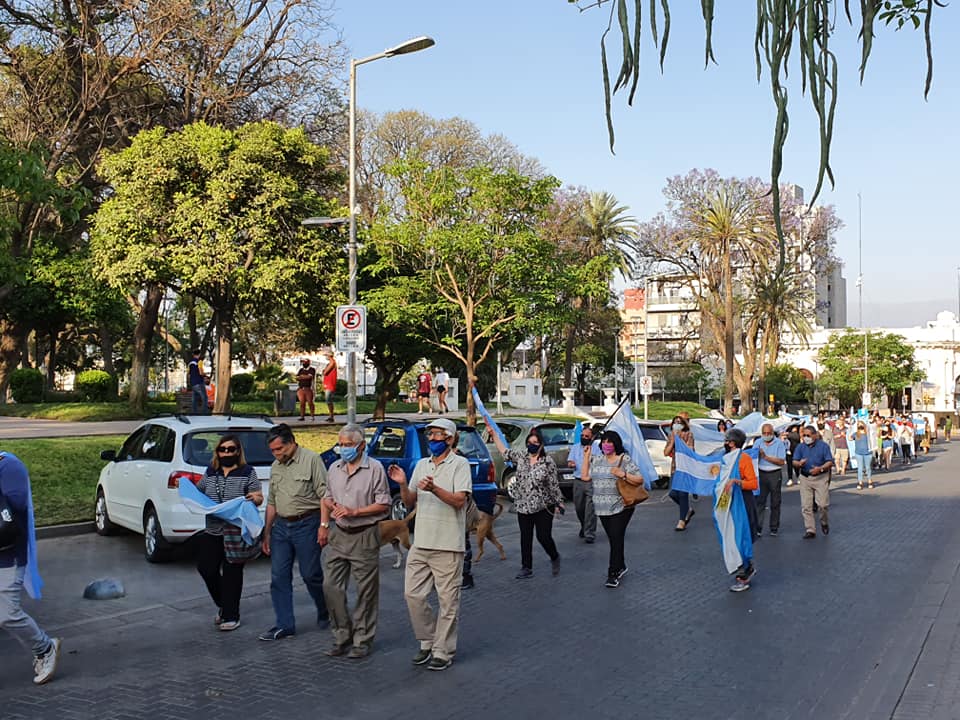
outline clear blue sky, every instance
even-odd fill
[[[643,74],[633,108],[615,96],[616,156],[608,151],[600,81],[599,38],[607,19],[607,7],[581,12],[563,0],[519,0],[497,3],[460,0],[340,0],[333,14],[353,57],[368,56],[416,35],[431,35],[438,44],[427,51],[361,66],[358,71],[358,105],[377,112],[414,108],[438,117],[461,116],[488,133],[503,133],[524,153],[535,157],[565,184],[612,192],[641,221],[662,210],[665,179],[695,168],[713,168],[726,176],[769,176],[773,109],[766,72],[757,84],[753,51],[754,2],[717,3],[713,50],[718,63],[703,70],[703,23],[697,2],[673,0],[671,37],[664,73],[660,74],[652,41],[646,33],[642,53]],[[858,80],[859,52],[855,32],[840,13],[834,47],[840,64],[839,95],[832,153],[836,189],[825,188],[820,203],[834,205],[845,226],[837,235],[837,247],[848,281],[848,324],[858,324],[856,278],[859,269],[857,192],[863,198],[862,231],[865,323],[893,327],[921,324],[941,309],[957,311],[960,231],[955,215],[960,157],[960,11],[956,4],[937,10],[934,26],[934,84],[927,102],[922,95],[925,67],[923,37],[920,31],[880,28],[862,87]],[[784,161],[783,181],[800,183],[809,195],[815,184],[819,144],[810,98],[800,95],[798,64],[791,89],[791,125]],[[619,59],[613,40],[611,65]]]

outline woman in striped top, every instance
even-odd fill
[[[226,556],[224,545],[224,530],[235,530],[234,526],[219,518],[207,514],[206,519],[206,530],[197,537],[197,568],[218,610],[215,623],[221,631],[231,631],[239,627],[239,607],[243,581],[244,563],[231,561]],[[238,436],[231,434],[225,434],[219,438],[211,464],[198,484],[199,490],[218,503],[226,502],[237,497],[244,497],[259,506],[263,501],[262,487],[254,468],[246,463],[242,445]]]
[[[624,450],[622,439],[616,431],[607,430],[600,435],[600,456],[590,452],[591,448],[585,448],[584,466],[589,460],[589,477],[592,485],[594,508],[608,538],[610,549],[606,588],[616,588],[627,571],[624,556],[624,545],[626,529],[634,512],[635,507],[626,507],[617,488],[617,479],[623,479],[636,486],[643,483],[643,477],[639,468]]]

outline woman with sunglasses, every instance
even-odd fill
[[[242,592],[244,562],[228,559],[224,544],[224,533],[238,530],[226,521],[207,514],[205,531],[197,536],[197,569],[204,581],[211,597],[218,608],[215,624],[221,631],[232,631],[239,627],[239,605]],[[242,496],[259,506],[263,501],[261,484],[253,467],[247,464],[239,437],[233,434],[225,434],[219,439],[210,465],[198,484],[198,489],[218,504]]]
[[[545,452],[543,439],[539,429],[533,428],[526,437],[526,453],[508,448],[497,432],[493,433],[494,442],[506,461],[513,463],[516,469],[515,475],[508,484],[508,493],[514,501],[520,532],[521,556],[521,568],[515,579],[526,579],[532,577],[532,550],[534,531],[538,541],[550,558],[553,576],[559,575],[560,556],[552,536],[552,526],[555,511],[563,509],[563,497],[559,487],[557,467],[554,460]]]

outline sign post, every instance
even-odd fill
[[[648,419],[648,399],[653,391],[653,381],[652,377],[648,375],[644,375],[639,378],[639,388],[644,400],[644,419]]]
[[[337,307],[336,316],[336,346],[338,351],[347,353],[348,375],[347,416],[349,423],[354,423],[356,419],[356,353],[364,353],[366,349],[366,335],[367,323],[365,306],[359,305],[342,305]]]

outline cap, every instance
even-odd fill
[[[441,418],[429,422],[426,427],[429,428],[435,428],[442,429],[448,436],[452,437],[456,435],[457,430],[456,425],[451,419]]]

